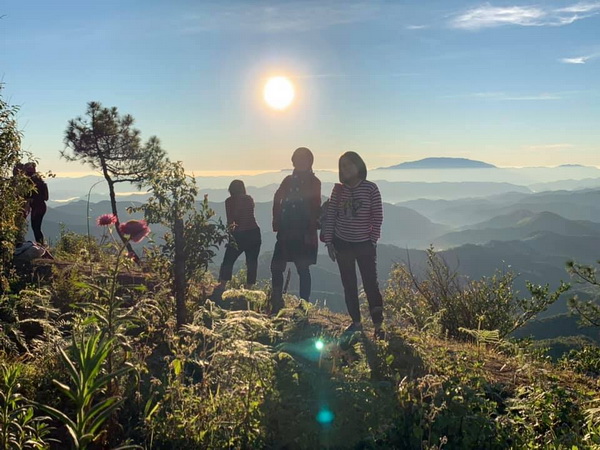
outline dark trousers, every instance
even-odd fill
[[[242,231],[233,233],[234,242],[228,244],[220,270],[219,276],[219,280],[229,281],[232,277],[233,266],[238,257],[244,252],[246,256],[247,276],[247,284],[251,285],[256,283],[257,276],[258,260],[261,244],[260,228],[255,229]]]
[[[47,209],[45,204],[31,206],[31,224],[32,230],[34,234],[35,241],[41,244],[45,243],[44,242],[44,236],[41,229],[42,222]]]
[[[383,303],[377,279],[376,256],[376,250],[374,245],[369,241],[355,243],[345,241],[335,238],[333,242],[337,255],[337,261],[344,290],[346,305],[350,316],[354,322],[361,322],[361,315],[359,306],[358,289],[358,283],[356,271],[356,265],[358,265],[369,305],[370,313],[374,324],[378,325],[383,322]]]
[[[292,259],[296,267],[299,277],[299,293],[301,298],[309,301],[311,289],[310,260],[302,255],[296,257],[284,248],[286,244],[279,240],[276,243],[271,263],[272,285],[272,298],[273,306],[277,308],[283,307],[283,299],[282,301],[284,279],[283,275],[287,265],[288,259]],[[287,249],[289,250],[289,244]]]

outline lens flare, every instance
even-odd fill
[[[322,425],[328,425],[332,423],[334,419],[334,415],[332,411],[326,408],[322,408],[318,413],[316,417],[317,422]]]

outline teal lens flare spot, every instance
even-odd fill
[[[322,425],[327,425],[332,423],[334,419],[334,415],[333,412],[327,409],[323,409],[318,412],[318,413],[316,417],[317,422]]]
[[[324,342],[320,339],[315,342],[315,348],[319,351],[323,350],[324,346]]]

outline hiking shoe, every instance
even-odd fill
[[[363,327],[361,323],[356,323],[352,322],[344,331],[345,332],[342,333],[346,335],[364,331],[363,330]]]
[[[385,340],[386,334],[382,327],[376,327],[374,333],[374,339],[377,340]]]

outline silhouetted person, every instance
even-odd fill
[[[311,290],[311,277],[309,267],[316,263],[318,246],[317,227],[320,210],[321,192],[321,181],[313,174],[312,167],[314,159],[312,152],[308,148],[300,147],[293,152],[292,161],[294,168],[293,173],[284,179],[274,195],[273,208],[273,231],[277,232],[277,239],[271,263],[272,283],[271,312],[276,313],[284,306],[283,295],[284,272],[288,262],[294,262],[299,276],[300,297],[309,301]]]
[[[256,283],[258,260],[261,244],[261,233],[254,214],[255,205],[252,197],[247,195],[244,183],[240,180],[234,180],[230,183],[229,190],[230,196],[225,202],[227,225],[232,227],[232,240],[227,245],[226,250],[219,274],[219,284],[213,292],[213,300],[220,300],[222,294],[225,289],[227,281],[231,280],[234,263],[241,254],[245,252],[247,269],[246,288],[250,287]]]
[[[36,170],[36,163],[30,162],[24,165],[25,174],[29,177],[33,184],[33,189],[28,199],[30,207],[31,221],[31,225],[34,235],[35,241],[41,244],[44,244],[44,236],[41,229],[43,218],[47,210],[46,203],[49,197],[47,185],[41,176]]]
[[[383,210],[381,196],[376,184],[366,180],[367,173],[366,164],[356,152],[346,152],[339,158],[339,179],[341,183],[334,186],[331,196],[323,231],[323,240],[326,244],[330,258],[337,261],[344,290],[345,300],[349,314],[353,322],[345,332],[362,331],[361,316],[359,305],[356,265],[358,265],[369,305],[370,312],[375,328],[375,339],[384,338],[383,324],[383,303],[378,284],[376,262],[376,244],[380,236],[383,219]]]

